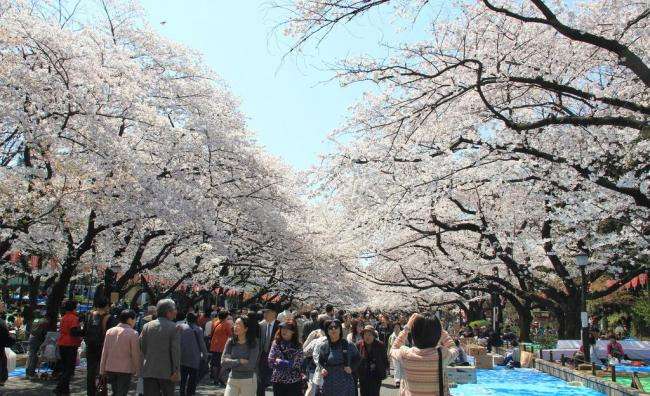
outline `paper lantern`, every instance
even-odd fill
[[[39,262],[39,257],[37,256],[30,256],[29,260],[31,269],[34,270],[38,270]]]
[[[14,251],[10,253],[10,262],[14,263],[18,262],[21,256],[21,252],[19,251]]]

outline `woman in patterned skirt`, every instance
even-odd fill
[[[356,385],[353,374],[358,365],[359,359],[359,354],[355,345],[342,338],[342,329],[341,322],[337,320],[326,322],[326,331],[327,340],[321,344],[318,350],[314,352],[314,358],[318,363],[323,381],[321,388],[321,395],[326,396],[356,396]]]

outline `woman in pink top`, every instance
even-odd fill
[[[406,325],[395,340],[391,349],[390,356],[399,362],[402,368],[403,376],[400,386],[400,396],[449,396],[449,390],[444,369],[450,361],[455,360],[456,349],[452,347],[453,341],[446,332],[442,330],[441,323],[437,317],[428,317],[418,314],[413,314]],[[403,347],[409,333],[411,334],[414,347]],[[438,368],[442,364],[443,372]],[[438,359],[442,355],[442,362]]]
[[[127,396],[131,381],[133,375],[139,376],[141,362],[141,358],[138,333],[132,328],[135,324],[136,315],[134,311],[130,310],[125,310],[120,313],[119,319],[120,323],[106,332],[100,364],[100,374],[106,376],[109,383],[115,396]]]

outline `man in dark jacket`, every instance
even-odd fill
[[[301,343],[304,343],[307,338],[311,332],[319,328],[318,315],[318,311],[315,310],[311,311],[310,316],[311,321],[305,323],[303,326]]]
[[[260,345],[260,353],[261,355],[259,360],[257,384],[257,396],[264,396],[266,388],[270,385],[272,371],[268,365],[268,356],[273,339],[280,323],[277,319],[277,307],[271,303],[267,303],[263,311],[264,320],[259,323]]]
[[[107,299],[99,297],[95,303],[95,310],[90,314],[85,322],[83,331],[86,348],[87,370],[87,396],[95,396],[95,385],[96,379],[99,373],[99,368],[105,335],[107,330],[113,327],[117,324],[113,317],[109,313],[109,304]]]

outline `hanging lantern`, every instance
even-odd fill
[[[21,256],[21,252],[19,251],[14,251],[10,253],[10,262],[15,263],[17,263],[19,260]]]
[[[35,271],[38,270],[39,262],[39,257],[37,256],[30,256],[29,261],[31,269]]]
[[[56,271],[58,267],[58,259],[56,258],[51,258],[49,261],[49,266],[52,271]]]

